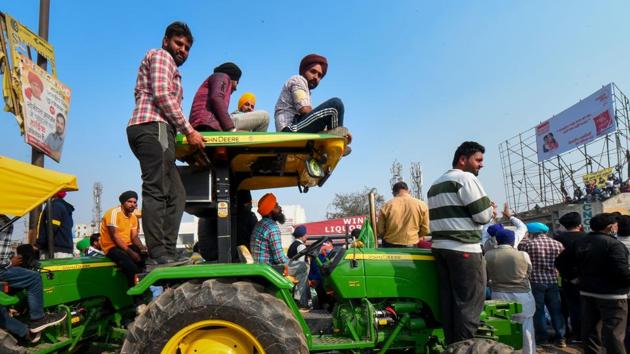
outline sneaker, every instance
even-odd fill
[[[334,135],[346,138],[349,134],[349,130],[345,127],[337,127],[321,132],[321,133]]]
[[[174,266],[183,264],[188,262],[189,258],[183,259],[176,259],[173,257],[168,255],[164,255],[164,256],[155,257],[151,257],[146,260],[146,265],[149,266]],[[178,258],[180,258],[179,255]]]
[[[34,333],[27,332],[27,335],[24,337],[27,342],[31,344],[35,344],[39,342],[41,338],[41,334],[40,332]]]
[[[561,339],[556,340],[556,342],[554,343],[556,347],[561,348],[565,348],[567,347],[566,340],[563,338],[559,338]]]
[[[32,320],[30,326],[30,332],[34,333],[38,333],[51,326],[57,325],[67,318],[67,313],[63,311],[57,311],[59,312],[50,313],[41,318],[36,320]]]

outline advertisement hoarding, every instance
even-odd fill
[[[600,137],[615,131],[617,127],[615,117],[612,82],[586,98],[562,112],[537,126],[536,131],[537,156],[539,162],[550,158],[592,141]]]
[[[23,100],[24,122],[24,134],[26,143],[38,149],[56,161],[60,162],[68,120],[68,114],[70,102],[70,89],[30,60],[26,56],[20,55],[20,78]]]

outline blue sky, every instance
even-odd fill
[[[188,114],[194,93],[216,65],[226,61],[236,62],[245,72],[230,105],[232,109],[242,92],[251,91],[257,94],[257,108],[272,111],[283,82],[296,72],[301,57],[313,51],[329,57],[329,72],[312,95],[315,104],[335,95],[343,99],[346,107],[345,124],[354,132],[353,153],[342,161],[325,186],[301,195],[296,188],[276,191],[282,204],[303,204],[309,221],[322,220],[334,193],[357,191],[372,185],[389,198],[390,165],[395,158],[404,164],[406,178],[410,161],[420,161],[425,173],[425,193],[430,183],[450,167],[453,152],[460,142],[473,139],[486,146],[486,165],[479,177],[491,198],[501,204],[505,199],[498,148],[499,143],[567,108],[613,80],[623,92],[630,93],[629,50],[628,42],[630,3],[626,1],[346,1],[295,2],[107,1],[51,0],[50,40],[56,50],[58,78],[73,90],[65,144],[61,164],[46,158],[46,167],[77,175],[81,190],[66,197],[76,207],[75,222],[83,223],[91,220],[93,182],[100,181],[104,186],[103,209],[116,205],[118,193],[128,189],[140,190],[140,169],[127,144],[125,127],[134,106],[133,93],[138,64],[147,50],[160,46],[165,26],[175,20],[186,21],[196,39],[187,62],[181,68],[184,84],[184,112]],[[24,143],[12,114],[0,112],[0,154],[30,162],[30,147]],[[37,32],[38,0],[4,1],[1,9]]]

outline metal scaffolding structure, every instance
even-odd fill
[[[629,146],[630,134],[630,101],[614,83],[613,90],[615,118],[617,125],[616,131],[554,157],[544,161],[538,162],[535,128],[529,129],[499,144],[499,149],[506,195],[511,206],[517,213],[565,202],[582,192],[584,188],[582,177],[587,174],[611,167],[620,178],[625,181],[630,177],[630,166],[628,162],[630,158]]]

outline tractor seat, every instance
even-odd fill
[[[237,248],[238,256],[241,263],[251,264],[255,263],[254,262],[253,258],[247,246],[243,245],[238,245]]]

